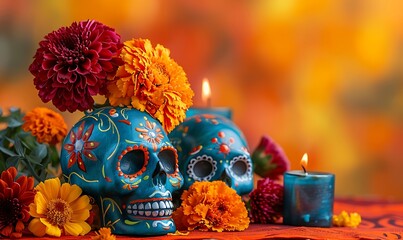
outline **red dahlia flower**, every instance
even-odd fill
[[[282,217],[283,207],[283,195],[284,193],[283,186],[268,178],[258,180],[257,188],[252,191],[249,195],[250,199],[250,206],[251,208],[249,213],[251,218],[252,222],[257,223],[274,223]]]
[[[49,102],[51,99],[53,103],[59,110],[73,112],[77,109],[83,111],[92,108],[94,103],[92,96],[99,94],[106,95],[106,80],[113,77],[121,61],[119,57],[121,45],[120,36],[113,29],[94,20],[86,20],[88,21],[74,22],[70,27],[63,27],[46,35],[44,39],[40,42],[32,64],[30,65],[29,70],[34,76],[34,83],[39,92],[38,94],[43,102]]]
[[[11,167],[3,172],[2,172],[0,180],[0,237],[19,238],[22,236],[22,232],[24,228],[24,223],[30,219],[29,208],[29,204],[33,202],[35,194],[33,190],[34,182],[33,177],[22,176],[15,180],[17,173],[17,168]]]

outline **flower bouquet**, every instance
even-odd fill
[[[171,190],[179,189],[184,181],[178,169],[178,156],[166,135],[185,119],[187,110],[192,104],[193,93],[183,68],[170,57],[170,51],[159,43],[154,47],[149,39],[136,38],[121,42],[121,37],[114,29],[94,20],[87,20],[73,23],[48,34],[40,42],[29,70],[34,77],[33,82],[40,98],[45,103],[51,102],[58,110],[71,112],[82,111],[86,114],[69,132],[62,116],[49,108],[39,107],[25,114],[16,108],[11,108],[7,115],[0,110],[0,159],[0,237],[20,238],[26,229],[36,236],[82,236],[91,231],[97,202],[101,227],[92,239],[116,239],[112,233],[153,235],[176,232],[175,223],[180,231],[242,231],[248,228],[250,222],[261,223],[273,223],[282,221],[283,186],[276,182],[289,167],[289,162],[282,150],[269,137],[264,137],[252,156],[255,166],[254,171],[262,177],[245,203],[239,195],[222,181],[206,182],[196,182],[183,192],[180,207],[174,209]],[[337,225],[356,226],[360,220],[359,216],[345,214],[333,218]],[[95,103],[94,96],[104,96],[105,103]],[[109,187],[91,190],[95,183]],[[141,139],[140,143],[133,140],[132,136]],[[130,119],[131,115],[138,116],[136,120]],[[63,179],[60,164],[64,167]],[[110,168],[105,162],[113,162]],[[111,135],[101,135],[108,131]],[[120,199],[114,196],[123,195]]]
[[[33,82],[43,103],[51,102],[58,110],[71,112],[80,111],[90,112],[103,107],[110,106],[109,117],[112,118],[119,114],[125,118],[125,111],[137,110],[148,114],[162,125],[162,131],[169,132],[185,118],[186,110],[191,106],[193,94],[184,71],[170,56],[170,51],[161,45],[153,46],[148,39],[133,39],[122,43],[120,35],[112,28],[94,20],[88,20],[73,23],[67,27],[62,27],[46,35],[40,43],[29,70],[34,77]],[[97,159],[91,155],[94,147],[88,145],[92,130],[73,132],[68,135],[73,145],[59,145],[67,135],[67,127],[61,115],[47,108],[36,108],[26,114],[17,109],[10,109],[8,116],[0,110],[0,122],[5,126],[0,133],[0,169],[3,173],[0,188],[1,205],[5,204],[11,208],[11,213],[2,210],[0,214],[0,235],[7,237],[21,237],[23,228],[28,224],[28,230],[37,236],[49,235],[54,236],[71,235],[75,236],[87,234],[91,229],[90,220],[93,215],[91,198],[83,193],[82,187],[69,182],[63,183],[60,168],[60,149],[69,151],[69,156],[77,162],[77,166],[88,160],[93,161]],[[151,136],[156,127],[150,120],[146,124],[138,127],[141,137],[151,144],[153,150],[160,143],[161,135]],[[101,238],[111,233],[109,229],[101,229],[96,235]],[[94,96],[105,96],[105,103],[95,103]],[[130,124],[130,119],[123,119],[119,123]],[[80,168],[84,173],[88,169]],[[178,173],[175,178],[180,180]],[[123,110],[117,113],[118,108]]]

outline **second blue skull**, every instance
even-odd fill
[[[188,118],[171,132],[168,136],[178,152],[179,168],[184,178],[184,182],[183,189],[187,189],[196,181],[208,181],[221,180],[227,183],[227,185],[236,190],[239,195],[243,195],[249,193],[253,188],[253,170],[252,163],[245,138],[240,130],[231,120],[217,115],[207,114],[200,114]]]

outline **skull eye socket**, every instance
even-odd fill
[[[126,176],[132,177],[136,177],[144,172],[148,163],[149,158],[148,154],[147,149],[146,149],[142,147],[138,147],[134,146],[132,150],[128,151],[124,151],[120,157],[119,163],[120,167],[120,171]]]
[[[204,160],[197,162],[194,166],[194,170],[193,170],[196,177],[200,178],[204,178],[208,176],[212,171],[213,170],[213,166],[209,161],[205,161]]]
[[[177,168],[178,157],[175,149],[170,147],[168,147],[163,149],[158,153],[158,157],[161,164],[162,169],[168,174],[174,174]]]
[[[245,162],[241,161],[236,161],[231,167],[232,172],[236,175],[240,176],[244,175],[247,171],[247,166]]]
[[[195,158],[191,159],[190,163],[189,163],[187,172],[190,177],[197,181],[209,181],[214,175],[217,169],[216,163],[211,156],[203,155],[202,156],[198,156]]]
[[[242,156],[235,157],[231,160],[229,170],[230,168],[230,171],[231,175],[239,180],[247,179],[251,175],[252,169],[251,163],[250,162],[246,156],[242,155]]]

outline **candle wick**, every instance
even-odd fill
[[[207,100],[207,107],[210,108],[211,108],[211,97],[208,97]]]
[[[305,174],[308,175],[308,174],[305,167],[302,165],[300,166],[302,167]]]

